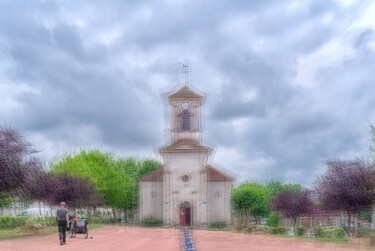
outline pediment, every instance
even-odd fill
[[[161,153],[166,152],[211,152],[211,148],[208,147],[200,144],[193,140],[189,139],[181,139],[170,145],[163,147],[159,148]]]

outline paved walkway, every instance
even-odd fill
[[[88,239],[84,239],[83,235],[77,235],[74,239],[67,238],[67,245],[60,246],[57,233],[49,235],[28,237],[20,239],[4,240],[0,240],[0,251],[26,251],[65,250],[110,251],[125,250],[160,251],[176,251],[180,250],[180,239],[182,232],[176,229],[150,228],[114,226],[90,230]],[[243,251],[247,250],[256,251],[291,251],[295,250],[302,251],[339,251],[370,250],[368,249],[359,249],[350,244],[324,243],[302,239],[277,237],[268,235],[255,234],[235,233],[227,231],[218,231],[192,230],[193,235],[192,239],[195,243],[194,247],[199,251]]]
[[[106,227],[89,231],[89,239],[84,239],[83,235],[77,234],[76,238],[71,239],[67,236],[67,244],[62,246],[59,245],[58,234],[29,237],[21,239],[5,240],[0,241],[0,251],[34,251],[71,250],[104,251],[108,250],[112,251],[123,250],[135,250],[144,251],[151,250],[155,251],[160,250],[174,250],[178,251],[180,248],[179,235],[179,231],[175,229],[149,228],[115,226],[111,227]]]
[[[255,234],[235,233],[227,231],[215,231],[193,230],[193,238],[197,251],[249,251],[247,250],[256,251],[323,251],[339,251],[370,250],[367,248],[354,248],[353,245],[346,243],[324,243],[305,239],[285,238],[260,234]]]

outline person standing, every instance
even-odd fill
[[[58,224],[59,235],[60,245],[66,244],[66,233],[69,222],[69,217],[67,209],[65,207],[65,202],[61,202],[60,204],[60,208],[57,209],[56,216],[56,220]]]

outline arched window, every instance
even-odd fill
[[[181,130],[185,131],[190,130],[190,115],[189,111],[185,110],[181,113]]]

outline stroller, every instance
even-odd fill
[[[69,228],[70,226],[69,237],[71,238],[75,238],[76,234],[84,234],[84,238],[87,239],[88,237],[88,231],[87,226],[89,222],[85,219],[80,219],[74,220],[74,219],[70,221]]]

